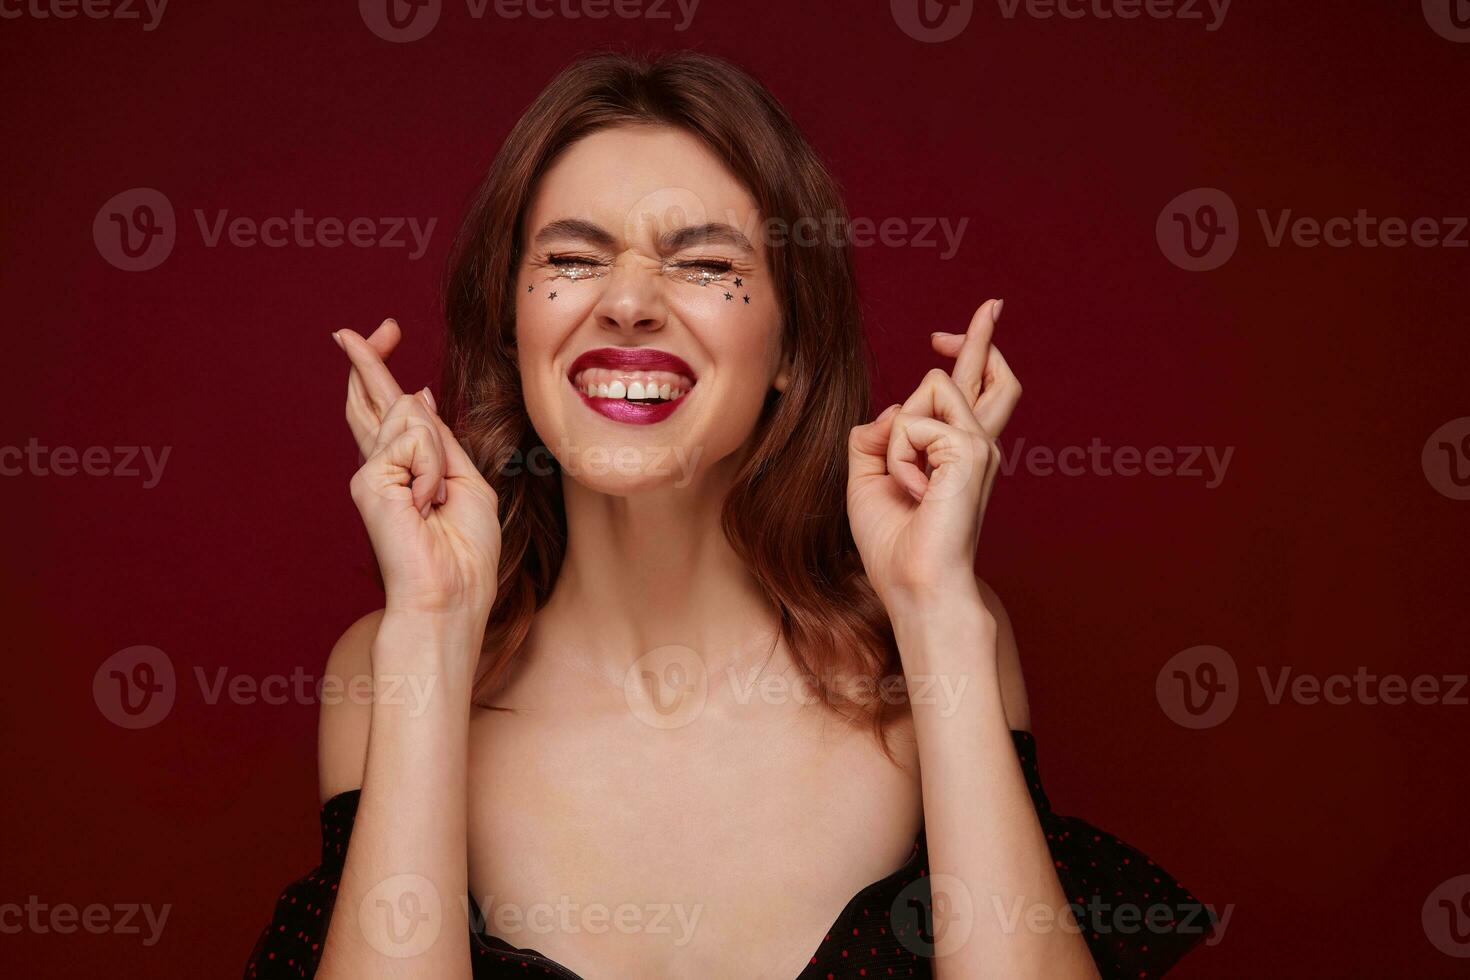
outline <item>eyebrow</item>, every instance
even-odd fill
[[[712,222],[675,229],[661,236],[658,244],[661,252],[672,253],[694,245],[705,244],[725,244],[754,255],[754,249],[747,237],[737,229],[726,223]],[[555,240],[580,239],[602,248],[612,248],[616,243],[615,238],[598,224],[584,219],[565,218],[553,221],[542,227],[535,236],[534,244],[542,245]]]

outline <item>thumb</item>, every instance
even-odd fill
[[[886,456],[892,429],[892,421],[900,407],[897,403],[886,408],[874,421],[851,429],[849,436],[849,480],[880,476],[887,472]]]

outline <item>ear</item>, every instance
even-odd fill
[[[778,392],[784,392],[789,385],[792,367],[789,354],[783,353],[782,358],[772,382],[772,388]]]

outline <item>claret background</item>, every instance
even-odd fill
[[[1464,832],[1470,447],[1467,323],[1470,5],[1463,0],[1353,4],[1183,0],[907,0],[817,3],[782,0],[381,0],[269,3],[0,0],[3,129],[0,282],[7,374],[0,396],[8,682],[3,685],[0,967],[11,977],[237,977],[282,885],[315,864],[317,682],[334,637],[380,600],[347,482],[357,458],[342,419],[344,365],[328,331],[398,317],[407,334],[393,367],[406,386],[436,382],[438,292],[450,239],[472,189],[520,111],[578,52],[693,47],[737,61],[782,99],[842,184],[851,215],[881,405],[902,397],[932,365],[928,332],[961,329],[980,300],[1006,298],[1000,342],[1026,389],[982,538],[979,568],[1006,601],[1018,632],[1052,802],[1136,842],[1218,911],[1224,928],[1177,969],[1177,977],[1460,977],[1470,957],[1470,839]]]

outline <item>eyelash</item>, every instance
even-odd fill
[[[673,263],[672,268],[682,273],[681,278],[695,284],[704,285],[721,280],[723,276],[734,270],[734,264],[728,260],[705,259]],[[548,257],[547,264],[558,270],[568,270],[591,266],[602,265],[600,261],[584,256],[555,254]],[[573,279],[590,278],[590,274],[585,276],[570,276],[558,271],[560,277]]]

